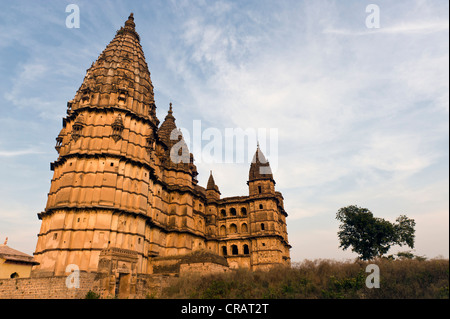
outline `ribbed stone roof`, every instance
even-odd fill
[[[249,181],[251,181],[265,179],[273,180],[273,177],[269,162],[267,160],[262,152],[258,145],[258,147],[252,160],[252,161],[249,172]]]
[[[33,257],[24,253],[14,249],[4,244],[3,244],[1,245],[0,246],[0,258],[2,258],[8,261],[12,261],[16,262],[32,264],[39,264],[35,261],[34,261]]]
[[[71,103],[71,109],[75,110],[90,104],[94,107],[109,107],[113,106],[128,109],[140,117],[148,118],[158,126],[159,122],[156,117],[156,108],[154,96],[154,88],[150,77],[150,73],[140,41],[140,37],[136,31],[133,14],[131,13],[124,26],[119,29],[113,39],[106,47],[96,60],[87,71],[83,82]],[[124,105],[97,105],[96,102],[88,99],[95,93],[100,93],[103,97],[105,94],[118,96],[124,101]]]

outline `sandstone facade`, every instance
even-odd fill
[[[67,106],[67,115],[63,120],[63,126],[56,140],[57,160],[50,165],[54,173],[45,210],[37,215],[42,222],[34,257],[39,264],[33,268],[33,277],[64,276],[68,265],[75,265],[84,273],[104,273],[104,286],[114,291],[117,279],[126,278],[128,292],[136,282],[139,275],[152,275],[166,257],[185,255],[203,249],[224,258],[230,268],[244,267],[258,269],[278,265],[289,265],[290,259],[283,196],[275,190],[275,183],[268,163],[258,146],[250,168],[248,181],[249,195],[223,199],[211,173],[206,189],[198,184],[194,159],[175,123],[172,106],[161,125],[157,117],[153,86],[138,34],[135,29],[134,18],[131,14],[128,20],[88,70],[81,86]],[[205,262],[203,269],[224,270],[220,262]],[[187,269],[181,262],[179,269]]]

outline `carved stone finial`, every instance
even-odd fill
[[[132,12],[128,18],[128,19],[125,23],[125,27],[131,27],[133,29],[135,28],[134,17]]]

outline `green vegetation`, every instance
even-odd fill
[[[85,296],[85,299],[99,299],[100,297],[100,295],[90,290],[89,290]]]
[[[441,259],[425,260],[404,258],[395,260],[386,258],[382,258],[368,262],[359,260],[355,261],[341,262],[329,260],[305,261],[294,265],[290,268],[286,267],[274,268],[268,271],[258,271],[252,272],[244,269],[240,269],[222,274],[214,274],[202,276],[189,276],[183,277],[171,286],[164,289],[160,298],[183,298],[206,299],[226,298],[233,299],[286,299],[290,298],[325,299],[347,298],[358,299],[363,298],[368,299],[385,298],[391,299],[404,298],[449,298],[449,261]],[[365,270],[368,264],[377,264],[380,271],[380,288],[374,288],[370,289],[366,287],[366,278],[371,274]]]
[[[346,249],[352,246],[352,251],[358,253],[361,260],[369,260],[375,257],[381,257],[395,244],[400,246],[406,245],[414,249],[415,229],[415,221],[401,214],[396,220],[396,223],[392,223],[381,218],[375,218],[370,210],[352,205],[339,209],[336,215],[336,219],[341,222],[339,229],[338,235],[340,242],[340,248]]]

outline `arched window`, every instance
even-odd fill
[[[263,209],[263,204],[259,204],[259,208],[262,209]]]
[[[258,186],[258,191],[260,195],[262,192],[262,187],[260,186]]]
[[[235,208],[231,208],[230,211],[230,215],[232,216],[236,216],[237,215],[236,210]]]
[[[235,225],[234,223],[230,225],[230,233],[235,233],[237,232],[237,228],[236,223]]]
[[[222,246],[222,255],[225,256],[227,255],[227,247],[226,246]]]
[[[226,217],[226,213],[225,209],[222,209],[220,212],[221,217]]]
[[[261,229],[262,231],[265,230],[265,224],[263,223],[261,223],[260,227],[261,225]]]
[[[220,228],[220,234],[221,236],[225,236],[226,234],[226,228],[223,224]]]
[[[245,254],[249,254],[249,248],[247,244],[244,244],[243,247],[243,253]]]
[[[241,210],[241,215],[243,216],[247,216],[247,211],[245,207],[242,207]]]
[[[243,223],[241,226],[241,232],[243,233],[247,233],[248,231],[248,227],[246,223]]]
[[[238,255],[238,249],[237,245],[232,245],[231,247],[232,251],[232,255]]]

